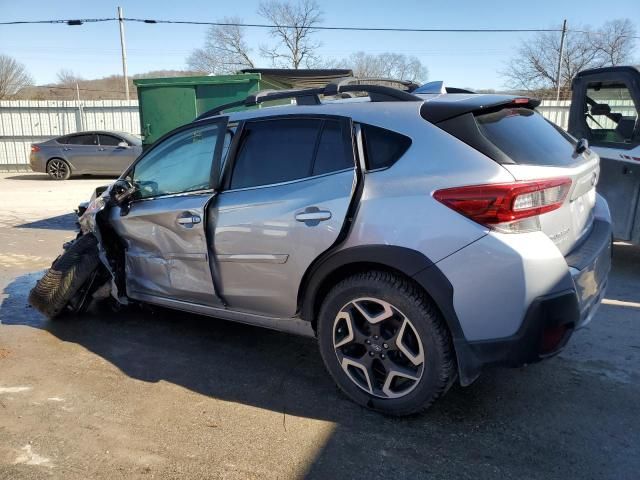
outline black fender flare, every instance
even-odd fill
[[[454,292],[452,284],[432,260],[422,253],[412,249],[398,246],[374,244],[351,247],[331,252],[310,267],[303,278],[299,295],[300,313],[302,318],[308,321],[314,321],[317,298],[325,281],[336,271],[349,265],[364,264],[378,265],[396,270],[416,281],[431,298],[442,315],[450,331],[456,354],[461,385],[468,385],[476,379],[480,372],[481,365],[470,350],[454,308],[453,300]]]

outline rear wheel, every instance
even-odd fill
[[[50,177],[55,180],[65,180],[71,177],[71,170],[69,164],[65,161],[59,158],[55,158],[50,160],[47,164],[47,172]]]
[[[446,392],[455,377],[455,367],[451,339],[442,319],[425,294],[408,279],[385,272],[367,272],[350,277],[337,284],[324,299],[318,321],[318,335],[321,354],[328,370],[341,389],[352,399],[362,405],[391,415],[408,415],[425,409]]]

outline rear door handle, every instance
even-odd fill
[[[321,221],[328,220],[332,218],[331,212],[326,210],[321,210],[317,207],[307,207],[304,212],[297,213],[295,216],[296,221],[303,222],[308,226],[313,226],[317,225]]]

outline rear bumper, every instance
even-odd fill
[[[574,331],[591,321],[604,295],[611,266],[611,255],[612,233],[611,222],[607,219],[597,219],[587,238],[572,252],[566,258],[573,287],[536,298],[529,306],[519,329],[515,335],[505,338],[468,342],[463,350],[467,351],[470,366],[477,368],[488,365],[499,365],[515,367],[537,362],[558,353],[565,347]]]
[[[39,172],[46,173],[45,163],[43,156],[40,154],[35,152],[31,152],[29,157],[29,161],[30,167],[33,172]]]
[[[456,353],[461,385],[468,385],[478,377],[483,367],[490,365],[517,366],[536,362],[560,352],[576,329],[587,324],[593,318],[606,290],[608,274],[611,266],[611,217],[605,201],[598,196],[592,230],[571,253],[564,257],[547,236],[540,232],[513,235],[491,233],[426,270],[423,275],[436,269],[449,286],[448,294],[441,299],[433,296],[450,328]]]

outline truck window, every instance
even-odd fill
[[[593,82],[587,85],[587,93],[585,119],[588,129],[588,139],[593,145],[604,144],[629,144],[634,142],[634,133],[638,119],[638,111],[634,103],[631,93],[624,83],[618,83]]]

